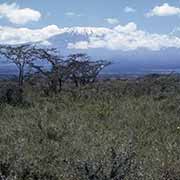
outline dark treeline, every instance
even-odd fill
[[[54,48],[42,48],[34,45],[24,44],[22,45],[18,45],[14,46],[8,45],[0,45],[0,53],[1,57],[7,59],[7,63],[13,63],[17,66],[18,70],[18,86],[21,91],[23,91],[23,86],[25,81],[25,77],[29,78],[34,76],[39,75],[40,78],[45,80],[46,84],[46,91],[48,95],[50,92],[57,93],[61,91],[63,85],[66,81],[70,81],[74,83],[75,87],[79,87],[80,85],[84,85],[95,82],[96,79],[101,70],[111,63],[105,60],[92,61],[88,55],[79,53],[80,54],[72,54],[66,57],[61,56],[61,54]]]

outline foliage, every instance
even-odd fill
[[[103,60],[95,61],[91,61],[90,57],[85,54],[71,54],[73,55],[69,55],[67,61],[67,68],[69,71],[69,77],[72,79],[76,86],[77,88],[79,85],[83,85],[95,82],[95,81],[101,70],[110,64],[111,63]]]
[[[44,68],[43,69],[43,65],[39,66],[40,65],[36,65],[36,62],[32,62],[31,61],[30,66],[36,70],[36,72],[41,74],[45,77],[47,81],[45,82],[48,84],[49,88],[49,90],[51,90],[56,93],[59,91],[61,91],[62,85],[62,80],[63,82],[65,75],[66,77],[64,63],[63,57],[60,56],[56,51],[56,49],[51,49],[35,48],[33,53],[36,58],[35,60],[39,59],[39,60],[43,61],[42,63],[42,64],[46,62],[43,62],[46,61],[50,64],[50,67]]]
[[[44,64],[46,60],[50,65],[49,69],[42,66],[36,65],[36,62],[31,62],[30,64],[32,68],[36,69],[36,72],[42,74],[46,79],[49,86],[49,90],[56,93],[61,91],[63,82],[64,82],[71,79],[75,84],[77,88],[79,85],[83,85],[95,82],[96,79],[102,69],[110,64],[109,62],[101,60],[99,61],[91,61],[89,57],[85,54],[75,54],[71,55],[66,59],[65,59],[59,54],[58,54],[56,49],[45,49],[35,48],[33,54],[36,58],[36,60],[39,59],[43,61]]]
[[[14,84],[4,84],[2,88],[1,86],[0,95],[0,103],[7,103],[13,105],[22,104],[23,102],[23,90],[18,86]]]
[[[70,176],[74,176],[75,179],[99,180],[114,180],[135,179],[140,180],[141,176],[139,172],[140,167],[139,166],[135,159],[136,154],[133,150],[131,146],[130,145],[129,149],[124,152],[117,154],[113,148],[111,148],[111,158],[108,160],[98,162],[94,161],[89,161],[81,162],[83,161],[72,163],[71,162],[71,166],[73,166],[74,170],[73,174]]]
[[[48,179],[46,180],[85,179],[89,178],[85,174],[87,165],[90,175],[96,174],[99,179],[108,177],[115,164],[120,167],[116,175],[119,177],[123,175],[125,179],[134,180],[135,177],[148,180],[155,179],[160,180],[168,178],[174,180],[179,179],[178,165],[180,149],[180,126],[179,111],[180,107],[179,102],[180,98],[179,91],[179,76],[163,76],[147,79],[129,80],[101,81],[74,89],[70,84],[65,84],[60,94],[49,96],[42,96],[41,91],[38,87],[29,85],[27,81],[24,85],[24,95],[30,97],[32,102],[31,106],[16,106],[6,103],[0,104],[0,167],[1,175],[10,179],[27,180]],[[102,167],[100,173],[95,173],[99,166]],[[129,146],[129,140],[133,140],[133,146]],[[134,90],[134,84],[141,84],[140,88],[136,85]],[[114,154],[114,162],[110,157]],[[151,89],[144,92],[142,89]],[[82,171],[76,169],[80,166]],[[2,87],[5,82],[0,82]],[[110,154],[111,147],[113,150]]]
[[[28,44],[25,44],[21,45],[14,46],[6,45],[1,45],[0,48],[0,54],[6,57],[10,62],[15,64],[17,67],[19,71],[18,80],[20,88],[21,87],[23,86],[25,70],[25,67],[32,61],[34,57],[32,51],[32,46]]]

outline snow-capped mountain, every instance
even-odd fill
[[[102,36],[112,31],[112,30],[108,28],[94,27],[70,27],[68,28],[62,28],[61,31],[63,33],[68,33],[73,35],[77,35],[92,36]]]
[[[0,27],[1,36],[0,37],[2,43],[14,44],[29,43],[37,43],[44,46],[49,46],[56,47],[60,51],[62,55],[68,55],[74,53],[86,53],[94,59],[106,59],[114,63],[108,68],[106,72],[111,73],[134,73],[138,72],[142,73],[147,72],[176,70],[179,71],[180,67],[180,38],[172,35],[151,34],[138,29],[134,23],[130,23],[124,26],[119,25],[113,28],[93,27],[72,27],[60,28],[54,25],[49,26],[41,29],[31,30],[25,28],[15,29],[9,28],[5,28]],[[7,37],[7,33],[11,34],[11,38],[7,39],[4,37]]]
[[[105,28],[86,28],[76,27],[74,28],[65,28],[58,34],[48,39],[48,42],[53,46],[59,49],[62,54],[67,55],[73,53],[86,53],[96,59],[101,58],[109,60],[113,62],[111,66],[105,72],[112,73],[139,73],[160,72],[158,71],[168,72],[173,70],[178,72],[180,69],[180,53],[179,49],[175,48],[164,48],[160,50],[154,51],[144,48],[140,48],[128,51],[124,51],[119,49],[108,49],[104,47],[90,48],[83,47],[77,48],[73,48],[69,45],[73,44],[77,44],[78,42],[82,42],[82,47],[84,42],[90,42],[92,38],[102,38],[108,34],[113,33],[111,29]]]
[[[111,33],[112,30],[107,28],[100,28],[94,27],[96,28],[90,27],[71,27],[69,28],[62,28],[56,35],[51,37],[46,41],[48,45],[55,47],[64,53],[79,52],[85,52],[89,51],[88,48],[87,49],[85,45],[83,48],[83,43],[88,42],[93,38],[103,38],[106,34]],[[70,47],[74,44],[76,44],[77,43],[82,43],[82,45],[79,49],[78,47],[76,48]]]
[[[177,48],[172,48],[162,49],[158,51],[154,51],[146,49],[141,48],[130,51],[115,50],[104,48],[88,48],[90,49],[82,48],[78,49],[68,48],[69,44],[75,44],[78,42],[89,42],[92,37],[103,37],[108,33],[112,33],[110,29],[104,28],[95,29],[93,28],[82,28],[78,27],[74,28],[64,29],[64,32],[55,36],[51,37],[48,41],[52,45],[59,49],[62,54],[79,53],[77,52],[87,53],[91,56],[97,58],[95,59],[101,58],[109,60],[113,62],[111,66],[107,68],[104,72],[107,73],[120,73],[127,74],[125,73],[134,74],[149,73],[158,72],[156,73],[163,72],[170,72],[174,70],[179,72],[180,68],[180,52]]]

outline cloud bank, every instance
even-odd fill
[[[151,11],[146,14],[147,17],[158,16],[167,16],[180,15],[180,8],[172,6],[171,6],[167,3],[162,4],[164,5],[154,7]]]
[[[0,16],[3,17],[7,18],[10,22],[14,24],[23,25],[29,22],[35,21],[39,21],[39,20],[41,17],[41,13],[38,11],[28,8],[21,9],[20,7],[16,5],[16,3],[9,4],[3,3],[5,4],[0,4]]]
[[[131,22],[124,26],[120,25],[116,26],[115,28],[111,29],[105,34],[102,36],[98,36],[94,35],[90,36],[89,40],[87,41],[82,41],[74,43],[70,43],[68,44],[68,48],[73,49],[81,49],[100,48],[104,48],[112,50],[117,50],[128,51],[135,50],[141,48],[149,49],[150,50],[155,51],[159,50],[163,48],[180,48],[180,38],[179,38],[175,36],[171,35],[156,34],[156,33],[152,34],[141,30],[138,30],[136,24]]]
[[[88,39],[84,41],[77,41],[73,43],[68,43],[66,48],[73,49],[86,49],[105,48],[111,50],[117,50],[128,51],[135,50],[141,48],[149,49],[150,50],[155,51],[159,50],[163,48],[180,48],[180,38],[177,37],[171,34],[166,34],[168,35],[163,34],[149,33],[138,29],[137,25],[132,22],[125,25],[119,25],[113,28],[84,27],[59,28],[55,25],[51,25],[40,29],[16,28],[8,27],[0,27],[0,44],[8,44],[33,43],[40,42],[45,45],[50,45],[50,42],[47,40],[50,38],[57,35],[63,35],[64,33],[68,33],[72,35],[80,35],[84,36]]]
[[[60,30],[59,29],[56,25],[51,25],[41,29],[36,29],[20,28],[4,27],[0,26],[0,44],[17,44],[28,43],[32,43],[36,42],[45,41],[49,38],[55,35],[59,34]]]

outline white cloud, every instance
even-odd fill
[[[51,37],[60,33],[61,33],[61,30],[55,25],[51,25],[46,27],[45,28],[32,30],[33,29],[24,28],[20,28],[2,27],[1,25],[0,30],[0,40],[1,44],[19,44],[31,42],[39,42],[41,41],[47,44],[47,42],[46,40]]]
[[[167,3],[162,4],[164,5],[154,7],[151,11],[146,14],[147,17],[158,16],[167,16],[180,15],[180,8],[172,6],[171,6]]]
[[[39,20],[41,17],[41,13],[38,11],[28,8],[20,9],[20,7],[16,5],[16,3],[9,4],[3,3],[5,4],[0,4],[0,16],[5,17],[12,23],[21,25],[24,24],[25,24],[32,21],[39,21]]]
[[[119,25],[114,28],[114,30],[120,33],[122,33],[127,32],[127,33],[136,31],[137,29],[137,25],[135,23],[131,22],[126,25],[125,26]]]
[[[136,24],[134,23],[128,23],[127,25],[123,26],[119,25],[114,28],[110,31],[109,31],[104,35],[99,37],[95,35],[90,37],[88,41],[82,41],[74,43],[70,43],[68,47],[68,48],[73,49],[81,49],[100,48],[104,48],[114,50],[119,50],[126,51],[135,50],[141,48],[143,48],[155,51],[159,50],[163,48],[180,48],[180,38],[179,38],[175,36],[159,34],[154,33],[154,34],[149,33],[141,30],[138,30]]]
[[[112,50],[119,50],[126,51],[135,50],[141,48],[143,48],[156,51],[165,48],[180,48],[180,38],[174,35],[170,34],[166,34],[149,33],[145,31],[139,30],[135,23],[132,22],[125,25],[119,25],[113,28],[108,28],[86,27],[78,27],[64,28],[60,28],[55,25],[51,25],[40,29],[16,28],[8,27],[0,27],[0,40],[1,44],[16,44],[32,42],[32,43],[41,42],[41,45],[51,45],[48,39],[56,35],[63,35],[63,33],[66,33],[82,35],[88,39],[86,40],[67,44],[67,48],[72,49],[87,49],[100,48],[104,48]]]
[[[113,24],[118,24],[119,22],[120,21],[116,18],[106,18],[105,20],[110,24],[115,25]]]
[[[132,13],[137,11],[133,8],[131,7],[126,6],[128,7],[125,7],[124,12],[128,13]]]
[[[91,46],[89,46],[89,42],[85,41],[80,41],[76,43],[75,44],[71,43],[68,44],[68,48],[71,49],[87,49]]]
[[[41,41],[39,44],[39,45],[44,46],[52,46],[52,44],[47,40],[43,40],[45,41]]]

